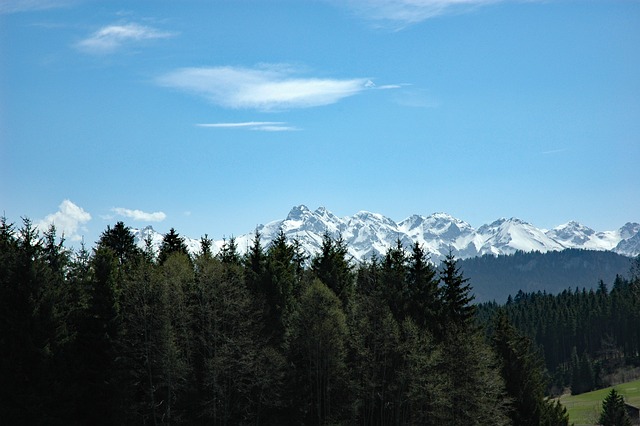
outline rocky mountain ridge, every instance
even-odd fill
[[[439,261],[451,250],[455,256],[462,259],[490,254],[497,255],[512,254],[518,251],[533,252],[559,251],[570,248],[611,251],[627,256],[637,256],[640,252],[640,224],[629,222],[617,230],[598,232],[575,221],[548,230],[540,229],[527,222],[517,218],[502,218],[476,229],[466,222],[445,213],[435,213],[428,216],[413,215],[398,223],[381,214],[361,211],[352,216],[338,217],[322,206],[313,211],[303,204],[292,208],[286,218],[258,226],[257,231],[261,233],[263,246],[267,247],[281,229],[290,240],[297,239],[307,255],[312,256],[318,253],[325,231],[333,237],[342,236],[354,261],[359,262],[369,259],[372,255],[382,256],[399,239],[407,248],[417,241],[429,252],[433,261]],[[132,229],[138,244],[143,245],[145,237],[151,236],[154,246],[159,247],[163,236],[148,225],[142,229]],[[235,237],[239,251],[243,253],[251,246],[255,231]],[[200,250],[199,240],[185,237],[185,241],[192,254]],[[212,249],[215,253],[223,245],[222,241],[214,241]]]

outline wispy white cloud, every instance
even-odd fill
[[[345,4],[360,15],[368,19],[382,23],[387,23],[396,27],[401,27],[421,22],[431,18],[445,14],[462,12],[477,7],[508,1],[523,1],[521,0],[346,0]]]
[[[86,227],[82,226],[91,220],[91,215],[83,209],[66,198],[59,206],[58,211],[48,215],[43,219],[35,223],[40,231],[46,231],[52,223],[55,227],[59,235],[63,235],[72,241],[80,241],[82,238],[78,231],[86,231]]]
[[[263,126],[252,128],[250,129],[253,130],[258,131],[273,132],[280,132],[297,131],[301,129],[291,126],[265,125],[267,126]]]
[[[367,89],[367,78],[340,79],[302,77],[290,66],[276,64],[250,68],[226,66],[220,67],[182,68],[161,76],[157,81],[162,86],[175,88],[202,96],[216,104],[228,108],[238,109],[277,110],[314,107],[332,104]]]
[[[160,211],[156,212],[150,213],[135,209],[135,210],[118,207],[117,208],[113,208],[110,210],[118,215],[132,219],[136,221],[149,222],[160,222],[166,219],[166,214]]]
[[[147,26],[142,25],[135,23],[129,23],[125,24],[117,24],[106,26],[98,30],[85,39],[82,40],[76,44],[77,48],[84,52],[92,54],[105,54],[112,53],[124,46],[141,41],[173,37],[175,33],[163,31]]]
[[[80,0],[0,0],[0,14],[5,14],[36,11],[70,6],[78,2]]]
[[[559,148],[561,149],[557,149],[549,150],[541,152],[541,154],[546,155],[556,154],[559,153],[565,152],[568,150],[565,148]]]
[[[204,123],[196,124],[198,127],[215,128],[247,129],[257,131],[279,132],[286,131],[295,131],[299,129],[293,126],[289,126],[284,122],[269,122],[271,121],[263,122],[252,121],[250,122],[238,122],[216,123]]]

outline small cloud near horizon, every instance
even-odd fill
[[[337,79],[331,78],[304,77],[293,67],[286,64],[263,64],[253,68],[228,66],[181,68],[160,76],[156,81],[159,85],[185,91],[205,98],[219,106],[232,109],[253,109],[263,111],[272,111],[323,106],[336,103],[343,99],[360,93],[370,88],[370,79],[366,78]]]
[[[77,242],[82,240],[82,235],[79,234],[79,231],[87,231],[86,227],[82,226],[92,219],[91,215],[82,208],[65,198],[59,206],[58,211],[49,215],[34,224],[41,232],[45,231],[53,224],[56,228],[58,234],[73,241]]]
[[[96,31],[88,37],[75,44],[78,49],[86,53],[93,54],[109,54],[114,52],[126,45],[145,40],[149,40],[173,37],[175,33],[160,30],[135,23],[130,23],[126,24],[117,24],[105,26]]]
[[[296,131],[301,129],[296,127],[287,125],[287,122],[262,122],[253,121],[249,122],[238,122],[216,123],[200,123],[195,125],[199,127],[210,128],[244,129],[256,131],[278,132],[287,131]]]
[[[132,210],[132,209],[117,207],[110,210],[120,216],[126,217],[136,221],[149,222],[160,222],[166,220],[166,214],[160,211],[151,213],[146,212],[136,209]]]

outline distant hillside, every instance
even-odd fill
[[[551,251],[544,253],[519,251],[514,254],[497,256],[488,255],[460,260],[459,265],[473,287],[477,302],[495,301],[503,304],[511,293],[513,297],[520,290],[527,292],[545,291],[551,294],[556,294],[568,288],[596,288],[601,279],[610,287],[617,274],[626,277],[629,273],[631,258],[613,252],[573,249],[560,251]]]

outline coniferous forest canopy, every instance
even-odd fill
[[[465,275],[472,280],[475,301],[479,303],[493,301],[503,304],[507,301],[509,294],[513,296],[519,290],[528,293],[543,291],[553,294],[558,294],[565,290],[578,288],[597,289],[600,281],[611,284],[615,281],[617,276],[627,277],[630,269],[630,258],[611,251],[601,251],[578,249],[566,249],[561,251],[550,251],[543,253],[537,251],[529,252],[518,251],[511,255],[486,255],[459,260],[459,264]]]
[[[94,247],[70,251],[52,227],[40,234],[26,218],[18,227],[4,219],[0,224],[0,336],[1,418],[3,424],[141,424],[295,424],[556,425],[569,424],[565,408],[545,398],[553,388],[570,386],[575,393],[593,389],[640,364],[640,260],[636,259],[629,279],[618,277],[610,286],[601,282],[597,291],[567,290],[558,295],[520,292],[500,306],[496,302],[474,305],[469,283],[452,254],[435,267],[419,244],[405,250],[400,241],[384,255],[357,266],[350,262],[344,241],[325,235],[321,252],[308,260],[296,241],[288,241],[283,233],[265,248],[257,231],[247,254],[240,255],[232,238],[213,256],[209,237],[203,236],[199,254],[191,256],[177,230],[167,233],[157,254],[148,240],[144,249],[137,248],[131,230],[121,221],[103,231]]]

